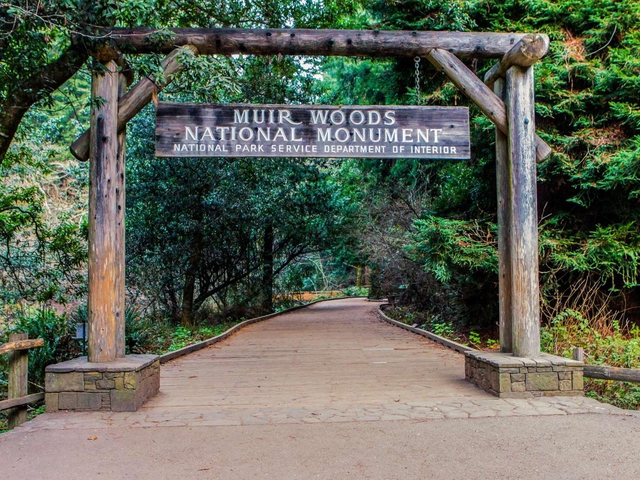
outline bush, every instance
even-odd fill
[[[34,308],[25,308],[18,315],[11,328],[4,332],[0,332],[0,342],[7,342],[9,333],[28,333],[30,339],[40,338],[44,339],[44,346],[29,351],[29,380],[32,385],[44,386],[44,373],[46,366],[71,359],[81,355],[80,343],[73,338],[75,334],[75,322],[68,318],[66,314],[59,315],[52,309],[43,307],[38,309]],[[7,359],[3,358],[0,362],[0,382],[6,382]]]

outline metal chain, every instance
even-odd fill
[[[415,69],[415,84],[416,104],[421,106],[420,78],[420,62],[421,60],[419,56],[415,56],[417,57],[414,57]]]

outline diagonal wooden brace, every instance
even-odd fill
[[[122,131],[128,122],[150,102],[154,93],[160,91],[168,85],[173,80],[174,74],[181,70],[183,66],[180,61],[180,55],[186,52],[190,52],[195,55],[198,54],[197,48],[191,45],[185,45],[187,46],[178,48],[173,51],[163,60],[162,65],[164,72],[164,81],[157,83],[153,77],[146,77],[142,79],[135,85],[124,95],[120,99],[118,103],[118,111],[117,128],[118,132]],[[78,160],[85,161],[89,160],[90,131],[86,130],[70,147],[71,152]]]
[[[508,135],[508,125],[506,107],[503,101],[459,59],[449,51],[433,48],[427,56],[428,60],[439,70],[444,72],[455,86],[468,96],[496,126],[502,132]],[[536,156],[537,161],[543,160],[551,154],[553,149],[536,134],[535,138]]]

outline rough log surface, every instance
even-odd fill
[[[115,235],[115,284],[116,290],[115,295],[116,339],[116,358],[125,358],[125,214],[126,192],[126,127],[118,131],[117,142],[117,153],[115,169],[115,200],[116,204]],[[127,78],[121,73],[118,77],[118,90],[119,100],[127,91]]]
[[[8,353],[13,351],[22,350],[26,350],[30,349],[44,346],[44,339],[32,339],[30,340],[22,340],[9,342],[4,344],[0,345],[0,354]]]
[[[10,353],[9,359],[8,378],[8,396],[9,400],[23,397],[27,395],[28,381],[28,352],[25,350],[17,350]],[[27,410],[26,406],[20,406],[9,410],[8,416],[8,429],[12,429],[27,421]],[[9,335],[9,342],[18,342],[28,340],[28,334],[23,333]]]
[[[117,323],[116,314],[118,310],[116,290],[116,220],[117,216],[116,169],[118,140],[116,126],[118,98],[118,67],[115,61],[110,61],[105,66],[105,72],[94,73],[92,81],[92,98],[102,98],[100,108],[93,107],[91,114],[91,149],[89,200],[88,309],[89,322],[88,355],[90,362],[113,362],[117,357],[116,339]]]
[[[125,94],[121,95],[118,104],[118,115],[117,124],[118,132],[123,131],[127,123],[151,101],[154,91],[157,93],[163,90],[173,80],[174,76],[183,66],[180,62],[180,56],[186,53],[197,54],[197,49],[189,44],[182,48],[178,48],[173,51],[163,60],[162,65],[164,73],[164,81],[158,81],[152,76],[143,78]],[[78,160],[87,161],[89,157],[90,131],[86,130],[70,147],[71,152]]]
[[[489,70],[485,76],[485,82],[489,87],[493,87],[493,83],[499,78],[503,77],[511,66],[515,65],[523,67],[527,67],[532,65],[542,58],[547,52],[549,48],[549,38],[545,35],[527,35],[520,40],[504,57]]]
[[[0,401],[0,411],[22,406],[23,406],[43,400],[45,399],[45,395],[42,391],[41,393],[37,393],[18,398]]]
[[[508,70],[506,80],[506,89],[509,133],[508,131],[509,147],[512,228],[511,233],[511,250],[512,312],[513,329],[512,338],[513,355],[517,357],[534,358],[540,354],[539,278],[538,271],[538,230],[536,181],[534,84],[533,67],[524,68],[515,66]]]
[[[636,369],[621,368],[605,366],[585,365],[584,368],[584,376],[591,378],[609,380],[623,381],[627,382],[640,383],[640,370]]]
[[[490,88],[486,85],[463,63],[454,55],[447,51],[439,49],[433,49],[427,57],[431,63],[446,74],[452,83],[472,100],[503,133],[508,134],[508,127],[506,107],[503,101],[492,92]],[[538,161],[545,159],[553,150],[539,137],[535,134],[535,145],[536,157]]]
[[[508,137],[496,126],[495,130],[496,146],[496,167],[498,239],[499,275],[499,322],[500,348],[502,353],[512,353],[512,309],[511,300],[512,296],[511,273],[511,194],[509,176],[511,169],[509,164]],[[494,86],[494,91],[500,99],[505,100],[505,83],[503,79],[499,79]]]
[[[130,29],[114,29],[105,34],[123,52],[142,53],[167,53],[177,47],[185,45],[195,45],[202,54],[300,55],[393,57],[404,56],[424,56],[433,48],[443,48],[461,57],[500,58],[514,46],[525,34],[512,33],[404,31],[326,30],[294,29],[194,29],[188,28],[168,29],[174,35],[170,39],[160,30],[145,28]]]

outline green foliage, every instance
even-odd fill
[[[9,333],[27,333],[31,339],[42,338],[45,346],[29,350],[29,391],[42,391],[44,384],[44,372],[47,365],[68,360],[80,355],[80,344],[74,339],[75,333],[75,322],[63,314],[59,315],[52,309],[44,307],[40,308],[33,308],[29,307],[19,311],[10,328],[0,332],[0,343],[6,343]],[[6,371],[8,367],[6,358],[0,358],[0,384],[6,382]]]

